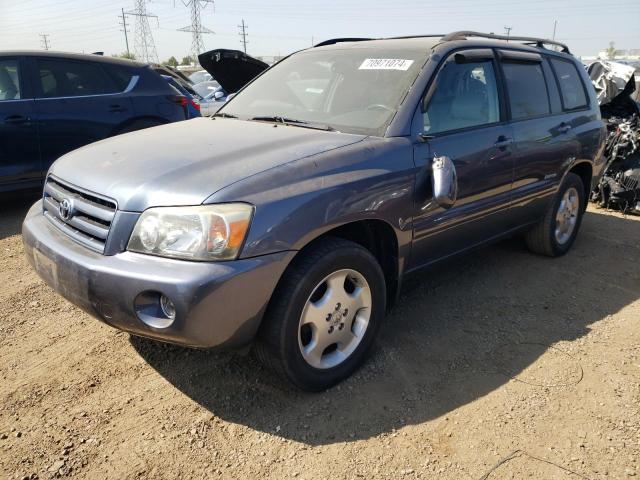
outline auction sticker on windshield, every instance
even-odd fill
[[[358,69],[363,70],[400,70],[404,71],[408,70],[414,61],[405,59],[365,59]]]

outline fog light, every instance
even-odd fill
[[[169,298],[164,295],[160,295],[160,303],[161,309],[164,315],[169,319],[174,320],[176,315],[176,309],[174,304]]]

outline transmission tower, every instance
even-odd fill
[[[183,4],[188,7],[190,7],[191,13],[191,25],[186,27],[180,28],[179,31],[188,32],[192,32],[191,54],[194,62],[197,64],[197,56],[205,50],[202,34],[209,34],[216,33],[206,27],[202,26],[201,19],[201,10],[206,8],[207,4],[213,4],[215,0],[190,0],[186,2],[183,0]]]
[[[149,18],[155,18],[158,22],[158,17],[147,13],[146,6],[146,0],[135,0],[135,8],[133,12],[127,12],[126,15],[136,16],[135,28],[134,51],[136,59],[143,62],[152,63],[158,63],[158,57],[154,41],[149,23]]]

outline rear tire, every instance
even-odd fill
[[[579,230],[585,208],[585,200],[584,188],[581,178],[573,173],[568,173],[542,220],[525,235],[526,244],[531,252],[552,257],[561,256],[568,252],[574,242]]]
[[[386,304],[386,291],[384,275],[379,264],[370,252],[356,243],[337,238],[326,238],[313,245],[299,255],[285,273],[274,293],[260,328],[254,351],[262,363],[298,388],[308,391],[319,391],[329,388],[349,376],[360,366],[371,347],[384,315]]]

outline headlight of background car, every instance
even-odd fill
[[[253,210],[251,205],[240,203],[187,207],[165,207],[151,208],[143,212],[137,222],[127,247],[129,251],[174,258],[205,261],[236,259],[248,230]]]

